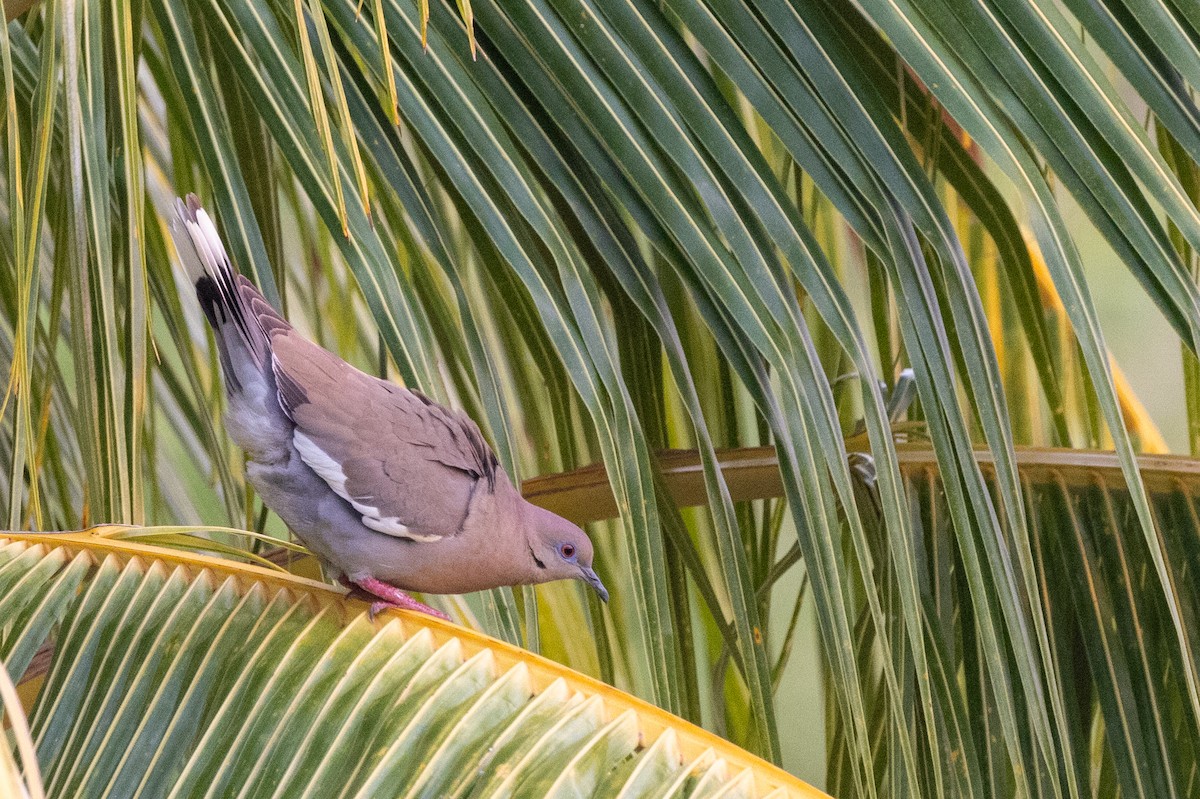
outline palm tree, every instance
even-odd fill
[[[1170,328],[1170,351],[1147,353],[1184,375],[1187,455],[1200,456],[1200,171],[1200,11],[1193,0],[457,0],[456,6],[394,0],[121,0],[5,2],[10,21],[0,42],[5,97],[0,289],[0,350],[12,365],[0,436],[9,529],[70,530],[111,522],[145,542],[261,559],[287,533],[248,491],[220,425],[220,380],[164,230],[172,198],[191,189],[214,208],[235,263],[316,340],[354,362],[464,408],[480,421],[509,473],[531,479],[526,492],[594,527],[600,573],[615,599],[607,610],[573,586],[498,591],[447,601],[461,621],[620,687],[787,767],[838,796],[1200,796],[1200,605],[1190,577],[1200,565],[1197,462],[1158,454],[1166,447],[1111,360],[1079,247],[1100,240]]]

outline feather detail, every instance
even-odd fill
[[[187,194],[186,202],[176,200],[176,219],[172,221],[171,230],[176,246],[189,277],[194,283],[199,302],[215,331],[219,333],[224,325],[232,323],[239,337],[256,364],[261,368],[266,348],[264,338],[257,329],[252,330],[247,319],[246,307],[238,281],[243,279],[235,273],[216,227],[194,194]]]
[[[412,531],[395,516],[383,516],[379,509],[366,504],[364,500],[373,498],[355,498],[346,488],[347,478],[341,465],[319,447],[314,441],[297,428],[293,435],[293,442],[303,461],[326,482],[333,491],[362,515],[362,523],[370,529],[390,536],[404,538],[418,542],[431,542],[439,540],[443,536],[418,534]]]

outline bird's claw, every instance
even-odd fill
[[[410,598],[410,604],[403,604],[386,601],[376,601],[371,604],[368,613],[370,621],[374,621],[377,615],[382,611],[393,608],[412,610],[430,615],[446,621],[452,621],[446,613],[419,602]]]
[[[382,601],[376,601],[371,604],[368,611],[368,616],[370,621],[374,622],[378,614],[384,610],[395,606]]]
[[[394,608],[417,611],[447,621],[451,620],[447,614],[414,599],[403,591],[382,581],[371,578],[365,578],[353,584],[358,588],[376,599],[371,605],[369,611],[369,617],[373,622],[378,613],[389,608]]]

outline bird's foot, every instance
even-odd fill
[[[371,578],[365,578],[351,584],[376,600],[372,604],[369,611],[369,616],[373,620],[378,613],[387,608],[396,608],[417,611],[443,620],[450,621],[450,617],[446,614],[414,599],[405,592],[385,582]],[[343,580],[344,585],[349,581]]]

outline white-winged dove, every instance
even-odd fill
[[[404,590],[444,594],[573,578],[589,583],[606,602],[608,593],[592,567],[593,548],[586,534],[575,524],[523,500],[473,421],[463,413],[443,407],[419,393],[364,373],[303,337],[289,325],[246,278],[233,271],[216,228],[193,194],[177,202],[173,236],[217,343],[228,399],[225,421],[230,434],[247,455],[246,475],[265,503],[349,587],[357,587],[376,600],[374,607],[405,607],[444,617],[441,613],[409,597]]]

